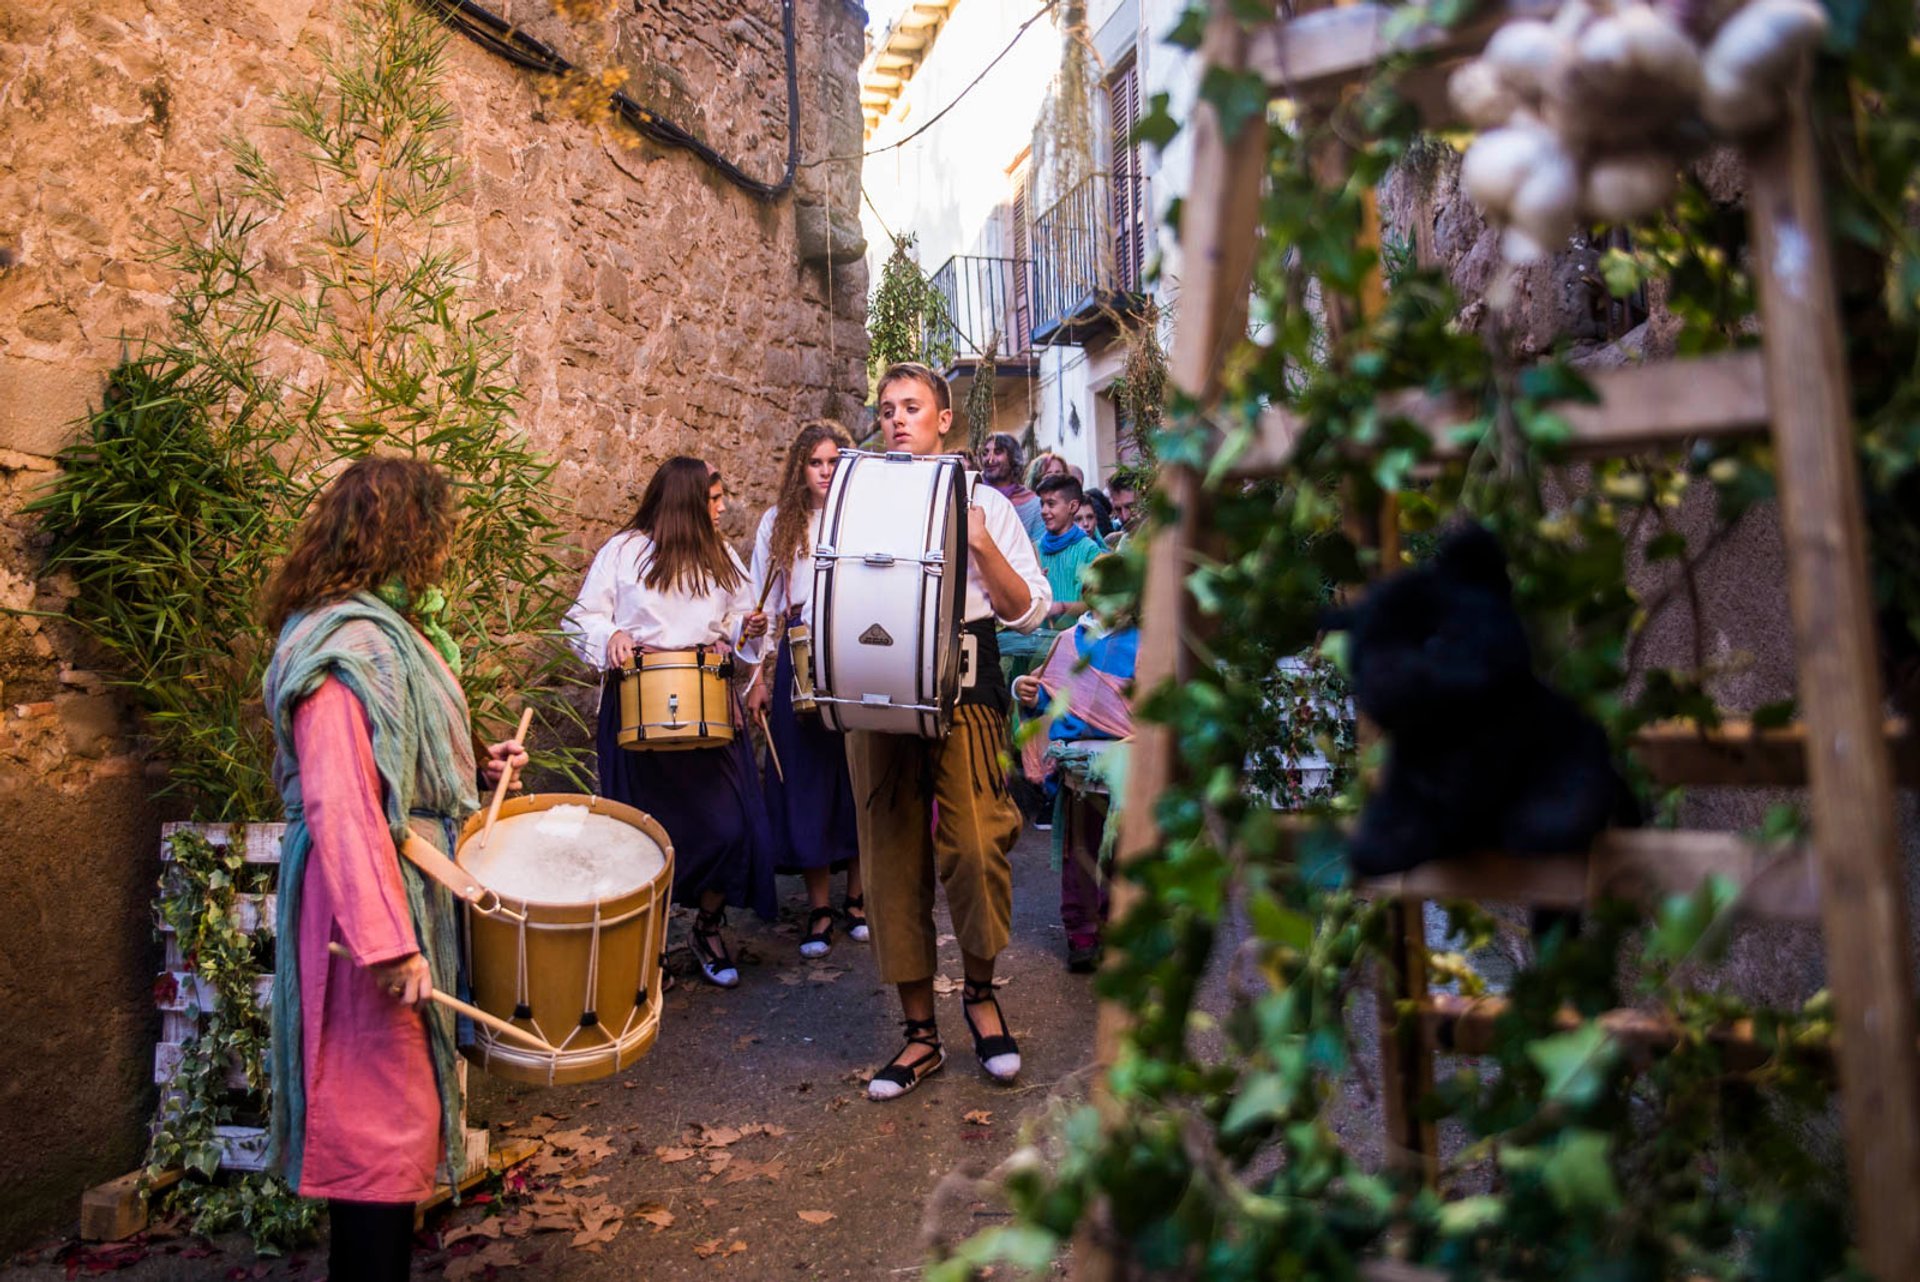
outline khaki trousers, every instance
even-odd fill
[[[961,705],[945,740],[857,731],[846,735],[848,761],[857,809],[861,869],[877,968],[883,982],[900,983],[929,979],[937,973],[935,913],[936,879],[945,890],[954,932],[962,949],[978,958],[994,958],[1011,937],[1012,881],[1009,853],[1020,833],[1023,818],[1006,790],[1005,715],[982,705]]]

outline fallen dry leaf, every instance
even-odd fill
[[[702,1126],[699,1143],[705,1147],[727,1147],[739,1141],[746,1134],[741,1129],[727,1126],[715,1127],[706,1127]]]
[[[502,1219],[498,1217],[488,1217],[473,1223],[452,1227],[443,1232],[440,1239],[440,1245],[443,1249],[468,1238],[480,1238],[497,1239],[501,1236],[503,1225]]]
[[[509,1125],[505,1133],[511,1136],[523,1136],[537,1138],[544,1136],[554,1129],[563,1118],[543,1113],[535,1116],[526,1123]]]
[[[815,967],[809,970],[808,978],[810,982],[817,984],[825,984],[835,982],[844,975],[851,972],[843,968],[823,967]]]
[[[600,1226],[584,1228],[572,1238],[571,1245],[576,1248],[593,1248],[613,1240],[623,1226],[623,1221],[617,1218]]]
[[[807,1223],[816,1226],[823,1225],[837,1218],[835,1212],[820,1210],[805,1210],[797,1212],[798,1218]]]
[[[877,1132],[881,1135],[886,1136],[890,1136],[896,1133],[897,1129],[897,1124],[893,1121],[889,1120],[880,1122],[877,1127]]]
[[[963,1121],[983,1126],[991,1124],[993,1115],[990,1110],[977,1109],[963,1113]]]
[[[574,1189],[591,1187],[608,1182],[610,1177],[605,1175],[594,1175],[592,1176],[575,1176],[564,1178],[560,1181],[560,1187],[564,1189]]]
[[[697,1244],[693,1248],[694,1252],[699,1258],[706,1259],[717,1255],[722,1251],[724,1244],[722,1238],[714,1238]]]
[[[632,1213],[633,1217],[654,1225],[656,1232],[672,1227],[677,1217],[661,1203],[642,1203]]]
[[[500,1269],[515,1268],[519,1262],[518,1256],[513,1247],[505,1242],[495,1242],[472,1254],[449,1261],[443,1277],[450,1282],[464,1282],[468,1279],[484,1278],[489,1268]]]
[[[788,968],[777,973],[776,978],[782,985],[795,986],[805,981],[805,972],[797,968]]]
[[[657,1158],[663,1163],[674,1163],[688,1160],[695,1156],[695,1149],[682,1147],[657,1147],[654,1151]]]
[[[502,1230],[505,1235],[511,1237],[524,1237],[533,1231],[535,1216],[525,1209],[520,1209],[502,1218]]]

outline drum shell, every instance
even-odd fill
[[[815,698],[811,630],[806,624],[793,624],[788,627],[786,635],[790,651],[792,674],[791,709],[795,714],[815,712],[817,707]]]
[[[464,910],[472,1004],[531,1032],[561,1049],[550,1055],[502,1038],[481,1025],[462,1053],[485,1072],[535,1086],[593,1081],[617,1072],[645,1055],[657,1039],[662,1001],[660,959],[665,947],[674,858],[669,836],[654,819],[635,808],[603,798],[570,794],[537,794],[504,802],[500,822],[560,805],[586,805],[592,812],[621,819],[655,840],[664,855],[662,867],[646,884],[615,898],[585,903],[544,903],[501,897],[506,908],[526,916],[525,925],[504,914],[484,914],[468,904]],[[462,829],[458,844],[463,849],[484,827],[484,813],[476,813]],[[520,953],[524,936],[527,1006],[520,1010]],[[588,970],[598,973],[589,998]],[[594,949],[596,918],[599,922],[597,958]],[[594,1022],[582,1023],[591,1008]]]
[[[699,649],[636,653],[629,667],[618,669],[620,717],[617,741],[623,749],[644,751],[683,750],[720,746],[732,742],[735,733],[731,712],[731,695],[727,674],[730,664],[719,652]]]
[[[959,689],[959,631],[966,587],[966,474],[959,456],[882,455],[844,451],[827,495],[816,554],[812,600],[814,695],[823,724],[831,730],[860,730],[938,738],[946,734]]]

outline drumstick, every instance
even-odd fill
[[[478,843],[478,849],[484,849],[494,826],[513,775],[513,770],[510,762],[503,770],[490,803],[482,833]],[[514,738],[524,746],[534,711],[530,706],[524,709]]]
[[[545,1040],[472,1005],[433,988],[429,993],[433,1000],[488,1027],[501,1035],[517,1041],[528,1048],[550,1054],[553,1049]],[[329,954],[352,960],[352,954],[345,946],[337,942],[329,942],[328,947]]]
[[[770,760],[780,781],[784,784],[784,773],[770,729],[767,715],[764,710],[759,713],[759,719],[767,747]]]
[[[786,573],[786,570],[775,570],[769,577],[763,588],[755,609],[755,613],[763,610],[772,590],[773,585],[777,578]]]

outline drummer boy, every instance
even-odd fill
[[[1009,795],[1005,760],[1009,698],[994,639],[997,627],[1028,634],[1048,615],[1052,594],[1020,518],[1007,498],[989,486],[975,485],[967,515],[968,573],[961,633],[966,673],[950,731],[943,740],[860,731],[847,735],[848,761],[857,804],[861,864],[879,976],[897,986],[907,1033],[906,1045],[868,1082],[870,1098],[887,1101],[911,1090],[945,1063],[935,1016],[933,978],[936,972],[935,881],[944,887],[964,969],[963,1010],[982,1069],[998,1081],[1011,1081],[1021,1068],[1018,1047],[994,994],[995,959],[1010,938],[1012,881],[1009,853],[1022,828],[1021,814]],[[879,422],[887,450],[936,455],[953,417],[947,381],[925,365],[901,362],[888,368],[877,383]]]

